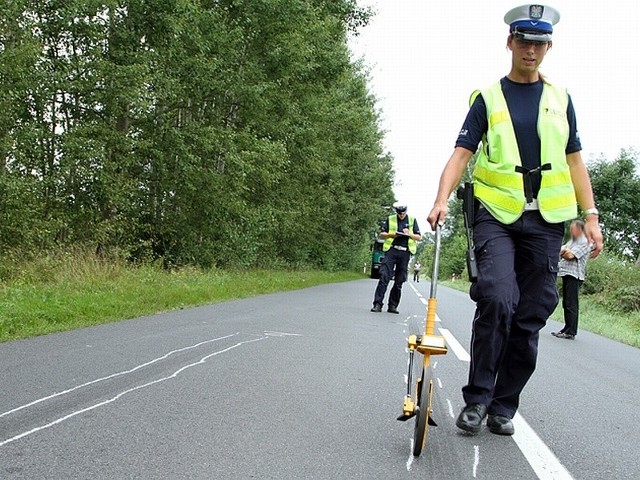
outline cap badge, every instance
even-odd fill
[[[537,20],[542,19],[544,12],[544,6],[540,5],[530,5],[529,10],[529,18]]]

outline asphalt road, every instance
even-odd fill
[[[0,478],[5,479],[224,479],[228,478],[289,479],[395,479],[408,478],[459,479],[640,479],[640,419],[637,404],[640,393],[640,351],[583,331],[574,342],[552,338],[553,323],[543,331],[538,369],[524,394],[515,437],[497,437],[485,429],[476,437],[459,433],[452,418],[462,406],[460,391],[468,373],[464,349],[468,349],[473,305],[465,294],[440,287],[439,327],[448,330],[461,345],[437,360],[434,416],[439,426],[431,429],[426,450],[420,458],[410,456],[413,424],[396,422],[402,403],[406,365],[405,336],[419,328],[425,308],[417,293],[427,296],[428,282],[405,287],[400,315],[369,313],[375,282],[364,280],[209,306],[0,345]]]

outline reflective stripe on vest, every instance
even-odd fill
[[[397,215],[391,215],[388,220],[388,224],[389,228],[388,233],[394,233],[398,231]],[[417,243],[413,238],[408,238],[408,247],[411,254],[415,254],[417,249]],[[388,251],[391,247],[393,243],[394,239],[390,237],[385,240],[383,247],[383,251]],[[407,217],[408,224],[408,228],[412,231],[414,222],[414,218],[410,216]]]
[[[500,81],[487,89],[474,92],[471,98],[472,105],[478,94],[482,94],[486,106],[489,126],[488,131],[482,141],[482,145],[473,174],[474,190],[475,195],[492,214],[496,219],[505,224],[513,223],[521,216],[526,202],[523,183],[523,175],[515,171],[515,166],[522,166],[517,140]],[[551,169],[541,171],[541,186],[538,195],[539,208],[544,219],[550,223],[559,223],[576,217],[577,213],[575,193],[566,159],[566,147],[569,137],[569,126],[566,114],[568,103],[568,95],[566,90],[545,82],[540,102],[538,121],[538,132],[541,144],[541,164],[551,164]]]

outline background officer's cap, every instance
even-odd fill
[[[407,205],[403,203],[395,203],[393,207],[397,213],[405,213],[407,210]]]
[[[510,32],[518,38],[530,41],[552,41],[553,26],[560,21],[560,13],[555,9],[548,6],[536,4],[529,4],[514,8],[505,15],[504,20],[510,27]]]

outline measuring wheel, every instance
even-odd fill
[[[420,455],[426,443],[429,424],[429,419],[432,409],[431,410],[433,391],[433,385],[431,367],[429,363],[425,362],[422,373],[422,377],[416,382],[417,396],[417,411],[415,421],[414,432],[413,455],[417,457]]]
[[[409,354],[406,394],[403,403],[402,414],[397,419],[404,422],[415,417],[415,421],[413,441],[413,453],[416,457],[420,455],[425,446],[429,425],[437,426],[431,417],[432,411],[433,383],[431,363],[431,356],[447,354],[447,347],[444,337],[437,335],[435,326],[437,303],[436,297],[441,239],[441,226],[437,225],[436,229],[433,268],[430,293],[427,305],[427,311],[424,335],[411,334],[407,340],[407,347]],[[423,362],[413,361],[416,353],[423,355]],[[412,391],[413,380],[420,375],[415,384],[415,391]],[[414,372],[414,369],[418,369],[422,362],[422,371]]]

